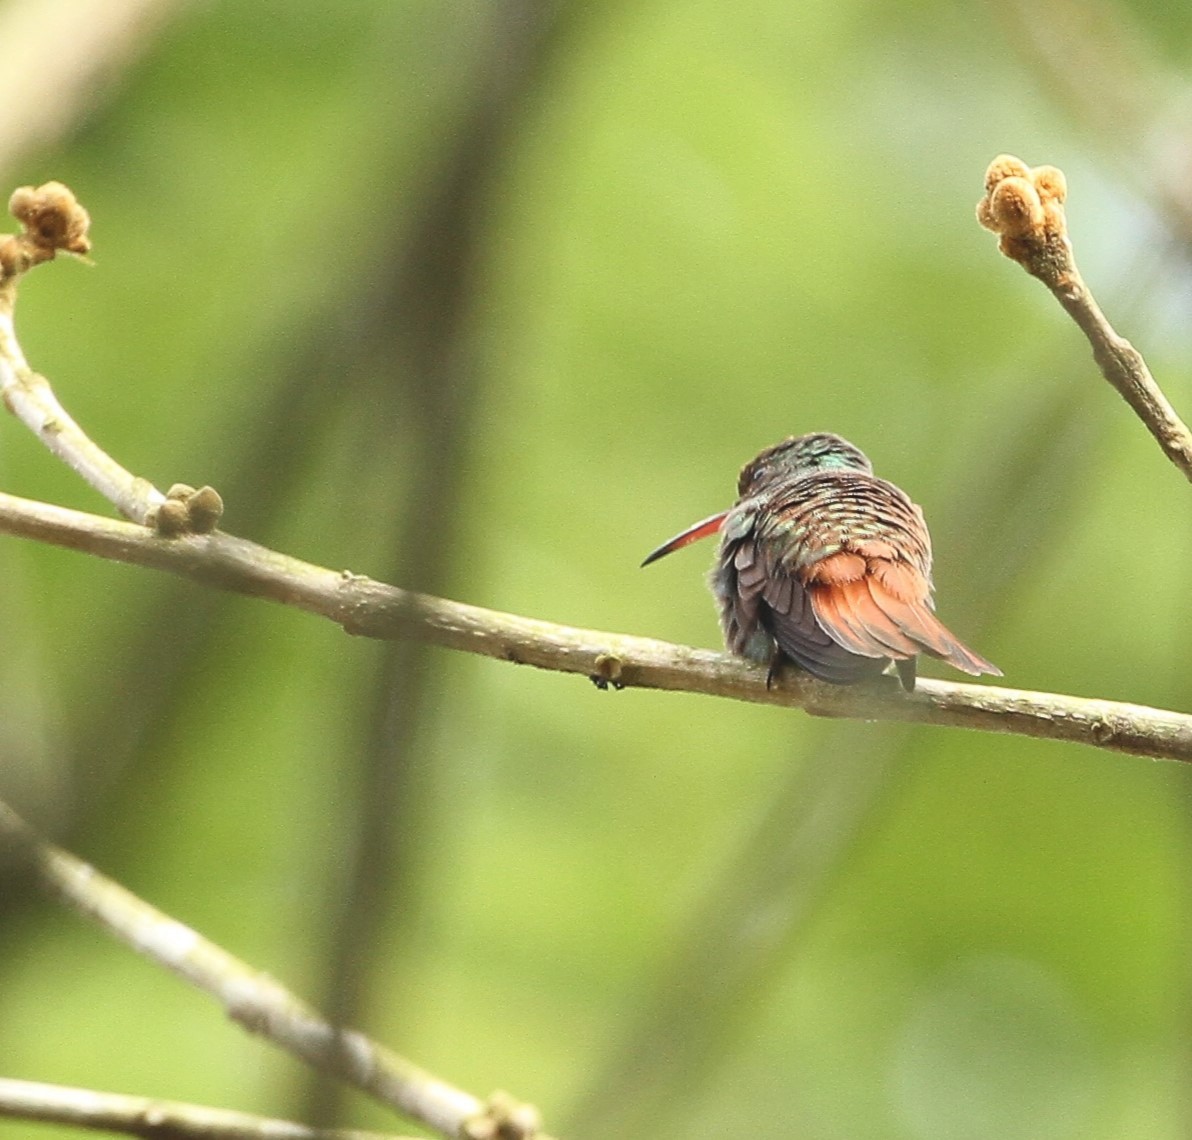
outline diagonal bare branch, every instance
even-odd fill
[[[75,856],[48,842],[6,805],[0,802],[0,865],[9,864],[31,877],[37,887],[76,913],[93,922],[126,945],[214,997],[240,1025],[444,1135],[469,1140],[550,1140],[538,1131],[535,1110],[497,1093],[486,1103],[440,1079],[359,1032],[332,1025],[273,978],[249,966],[187,926],[160,911]]]
[[[5,1078],[0,1078],[0,1117],[59,1124],[88,1129],[130,1134],[152,1140],[411,1140],[396,1135],[354,1130],[326,1130],[241,1112],[178,1102]]]
[[[1119,392],[1177,468],[1192,482],[1192,433],[1158,385],[1140,352],[1111,326],[1077,268],[1067,230],[1064,204],[1067,193],[1066,179],[1055,166],[1029,167],[1015,156],[1001,155],[994,159],[986,173],[985,194],[976,207],[979,223],[999,234],[999,250],[1044,283],[1085,335],[1104,378]]]
[[[0,396],[8,409],[54,454],[116,506],[126,517],[142,523],[167,499],[148,482],[130,473],[92,441],[56,398],[48,380],[30,368],[15,332],[14,317],[18,281],[32,267],[54,259],[58,251],[84,256],[90,249],[89,216],[68,188],[54,181],[39,187],[20,187],[10,196],[9,209],[22,225],[20,234],[0,236]],[[175,503],[175,509],[184,513],[185,507]]]

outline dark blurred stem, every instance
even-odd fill
[[[403,379],[412,391],[402,393],[401,406],[413,422],[405,425],[419,454],[409,457],[412,476],[397,530],[390,577],[419,589],[440,592],[449,574],[456,544],[456,524],[480,380],[470,343],[470,324],[490,193],[556,45],[555,5],[505,0],[496,9],[472,82],[474,94],[444,152],[438,176],[426,190],[425,201],[391,276],[378,288],[365,338],[375,359],[390,362],[386,388],[378,394],[381,408],[396,401]],[[366,736],[359,759],[358,823],[328,958],[325,1006],[334,1022],[345,1025],[367,1021],[370,994],[378,974],[383,933],[392,914],[409,914],[430,779],[424,758],[413,753],[433,680],[427,648],[410,640],[386,643],[377,667]],[[343,1117],[343,1087],[316,1077],[308,1118],[318,1124],[333,1124]]]
[[[841,725],[827,729],[813,755],[799,765],[768,805],[738,855],[719,871],[654,976],[654,985],[639,1000],[623,1036],[603,1069],[599,1070],[564,1131],[578,1138],[656,1136],[682,1134],[689,1116],[677,1109],[733,1050],[729,1044],[756,1015],[758,1004],[788,960],[792,942],[807,930],[825,894],[833,887],[865,838],[879,826],[893,789],[892,782],[909,736],[906,730],[885,726],[880,736],[869,726]]]

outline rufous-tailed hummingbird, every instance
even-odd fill
[[[872,678],[894,663],[905,690],[914,690],[917,654],[928,653],[967,673],[1001,675],[1000,669],[961,643],[934,615],[930,540],[921,509],[898,487],[875,476],[869,459],[858,448],[833,433],[813,433],[787,439],[763,451],[740,471],[735,505],[692,526],[656,549],[642,562],[644,566],[700,538],[720,533],[719,553],[711,579],[726,643],[731,652],[770,665],[769,683],[788,659],[818,678],[840,685]]]

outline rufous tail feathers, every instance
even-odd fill
[[[830,636],[849,651],[868,657],[887,657],[900,661],[924,652],[940,659],[971,675],[1001,675],[1001,670],[962,643],[939,621],[930,606],[928,582],[910,565],[884,558],[867,558],[852,552],[840,552],[813,565],[805,583],[817,621]]]

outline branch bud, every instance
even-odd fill
[[[1058,168],[1051,166],[1029,167],[1014,156],[1000,155],[991,162],[985,175],[985,194],[978,204],[976,214],[981,225],[999,235],[999,251],[1053,287],[1064,286],[1076,273],[1067,233],[1063,204],[1067,195],[1066,178]]]

